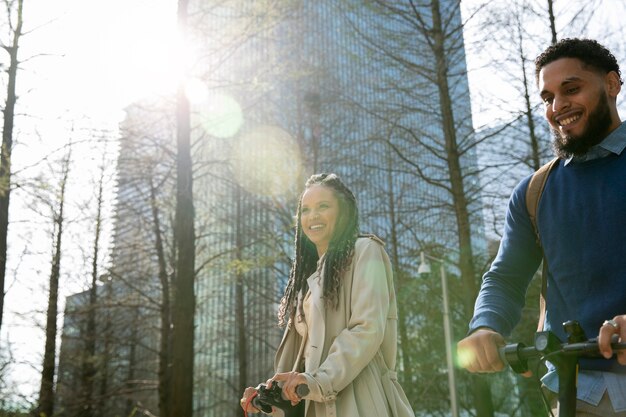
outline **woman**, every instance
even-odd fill
[[[395,374],[397,339],[397,312],[391,266],[382,241],[373,235],[358,236],[358,210],[354,196],[335,174],[318,174],[309,178],[298,203],[295,245],[295,255],[288,282],[279,310],[279,324],[287,326],[275,358],[276,373],[267,384],[281,383],[283,397],[295,404],[302,400],[296,393],[297,385],[306,384],[309,388],[304,409],[306,417],[345,417],[386,416],[401,417],[414,415]],[[241,400],[242,407],[249,412],[258,412],[249,401],[256,393],[254,388],[248,387]]]

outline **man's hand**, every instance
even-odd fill
[[[498,333],[493,330],[486,328],[480,328],[465,338],[458,342],[457,348],[457,352],[459,364],[470,372],[475,373],[488,373],[497,372],[503,370],[505,366],[500,357],[497,349],[505,344],[504,338]]]
[[[598,336],[598,342],[600,353],[607,359],[611,358],[614,353],[610,345],[613,335],[618,334],[620,343],[626,341],[626,315],[620,315],[615,317],[611,320],[606,320],[600,328]],[[626,351],[623,350],[615,352],[618,362],[622,365],[626,365]]]

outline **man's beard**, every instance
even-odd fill
[[[551,128],[554,137],[552,145],[557,156],[563,159],[567,159],[572,156],[579,156],[583,155],[593,146],[601,142],[606,136],[612,122],[607,93],[603,91],[596,107],[589,115],[587,125],[581,135],[576,136],[570,135],[562,136],[559,130]]]

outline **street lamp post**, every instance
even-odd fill
[[[451,412],[451,417],[459,417],[454,364],[452,350],[452,332],[449,311],[448,292],[447,277],[445,267],[444,260],[436,258],[421,252],[420,255],[421,262],[418,268],[418,274],[429,274],[431,269],[427,259],[439,262],[440,266],[440,270],[443,304],[443,317],[446,353],[448,376],[449,389]]]

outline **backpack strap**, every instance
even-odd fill
[[[537,170],[532,176],[526,191],[526,206],[531,223],[534,231],[537,244],[541,247],[540,237],[537,222],[537,215],[539,202],[549,175],[552,170],[558,165],[560,158],[555,158]],[[538,331],[543,330],[543,325],[545,320],[546,308],[547,278],[547,261],[542,249],[543,257],[543,265],[541,277],[540,308],[538,327]]]

